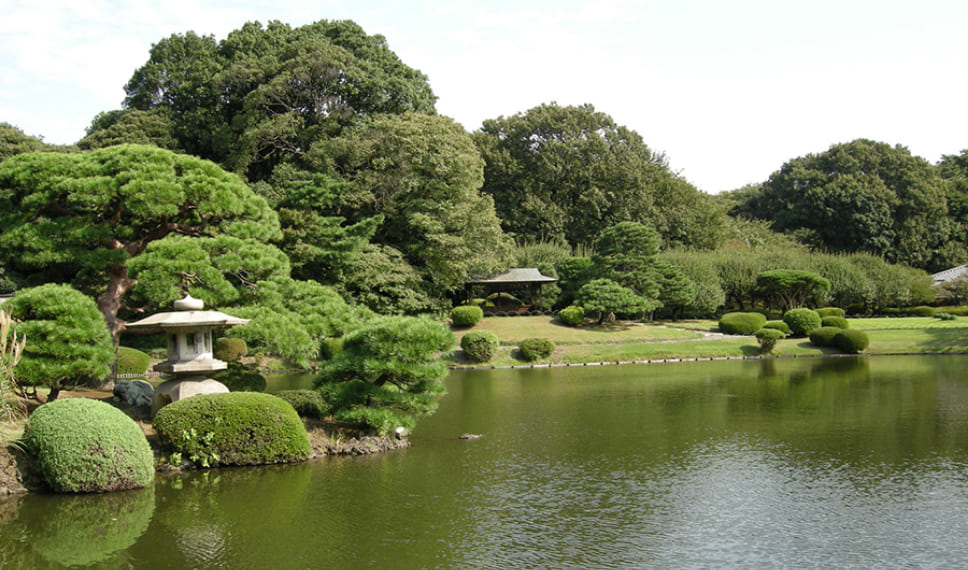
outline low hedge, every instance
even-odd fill
[[[849,329],[849,323],[847,319],[843,317],[835,316],[827,316],[821,318],[821,327],[836,327],[842,329]]]
[[[40,473],[53,491],[65,493],[109,492],[144,487],[154,482],[154,465],[152,452],[143,432],[133,420],[116,408],[104,402],[86,398],[58,399],[41,406],[29,417],[25,431],[26,446],[35,455]]]
[[[530,362],[547,358],[552,354],[555,348],[555,344],[552,340],[545,338],[528,338],[521,341],[519,345],[519,350],[523,358]]]
[[[249,392],[233,392],[192,396],[161,408],[155,418],[153,424],[163,447],[198,465],[209,467],[220,465],[254,465],[302,461],[309,457],[311,450],[305,429],[297,413],[287,401],[272,395]]]
[[[574,327],[583,324],[584,320],[584,309],[580,306],[572,305],[561,310],[557,313],[557,317],[560,322],[565,325]]]
[[[854,329],[846,329],[838,332],[833,341],[833,345],[845,353],[853,354],[857,354],[866,349],[869,345],[869,339],[866,333],[862,331]]]
[[[830,316],[837,317],[846,317],[846,312],[844,309],[836,307],[825,307],[816,309],[816,311],[821,318]]]
[[[791,329],[784,321],[780,320],[770,320],[765,323],[762,328],[767,329],[773,329],[782,332],[785,336],[791,334]]]
[[[810,342],[816,346],[833,346],[833,340],[836,335],[844,329],[834,326],[821,326],[811,331],[809,335]]]
[[[287,390],[279,392],[277,396],[290,404],[295,410],[300,417],[316,419],[321,419],[329,415],[330,407],[326,400],[319,391],[308,389],[301,389],[297,390]]]
[[[799,337],[803,337],[808,336],[811,331],[822,326],[822,319],[816,311],[806,308],[799,308],[787,311],[783,316],[783,320],[790,327],[792,335]]]
[[[146,353],[136,349],[123,346],[119,346],[117,354],[117,368],[116,372],[119,374],[143,374],[149,369],[151,362],[151,357]]]
[[[467,327],[472,326],[479,322],[483,317],[483,310],[478,306],[469,306],[468,305],[455,307],[451,312],[451,321],[453,326],[462,327]]]
[[[907,309],[907,313],[914,316],[929,317],[933,317],[936,310],[930,306],[917,306]]]
[[[229,362],[235,362],[247,355],[248,351],[246,342],[242,338],[224,337],[220,337],[214,342],[213,356],[217,359]]]
[[[719,321],[719,330],[725,334],[740,335],[751,335],[762,328],[767,321],[766,316],[758,312],[734,312],[724,314]]]
[[[492,358],[499,348],[499,339],[495,333],[488,331],[470,331],[461,338],[460,346],[469,359],[475,362],[487,362]]]

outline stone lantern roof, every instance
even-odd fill
[[[159,313],[133,323],[126,324],[126,328],[141,328],[160,327],[164,329],[179,327],[196,327],[200,326],[213,327],[228,327],[247,324],[249,320],[231,316],[218,311],[209,311],[201,310],[204,306],[203,301],[186,295],[186,297],[173,303],[176,311]]]

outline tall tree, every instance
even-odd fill
[[[0,163],[0,262],[23,273],[42,274],[42,280],[82,283],[95,289],[98,305],[115,337],[124,327],[117,315],[125,295],[137,282],[129,275],[128,260],[143,253],[151,242],[175,234],[199,237],[225,235],[261,241],[279,238],[278,220],[263,198],[256,196],[242,180],[210,162],[153,147],[124,145],[75,154],[35,153],[22,154]]]
[[[947,266],[956,266],[968,262],[968,148],[955,155],[944,155],[938,165],[938,173],[948,182],[947,191],[947,202],[949,218],[951,225],[951,240],[945,244],[943,251],[946,255],[945,259]]]

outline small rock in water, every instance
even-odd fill
[[[405,427],[399,426],[401,427],[397,427],[394,431],[396,439],[403,439],[409,436],[407,429]]]
[[[465,433],[460,436],[460,439],[465,440],[473,440],[482,438],[484,436],[481,434],[477,434]]]

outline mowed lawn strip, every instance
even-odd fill
[[[486,317],[471,328],[455,328],[454,333],[459,343],[461,336],[472,330],[483,330],[495,333],[502,345],[515,345],[525,338],[549,338],[557,344],[594,344],[628,342],[656,342],[700,338],[704,336],[702,332],[682,330],[660,324],[625,322],[614,322],[599,327],[591,322],[580,327],[569,327],[561,324],[551,316],[525,316],[523,317]]]

